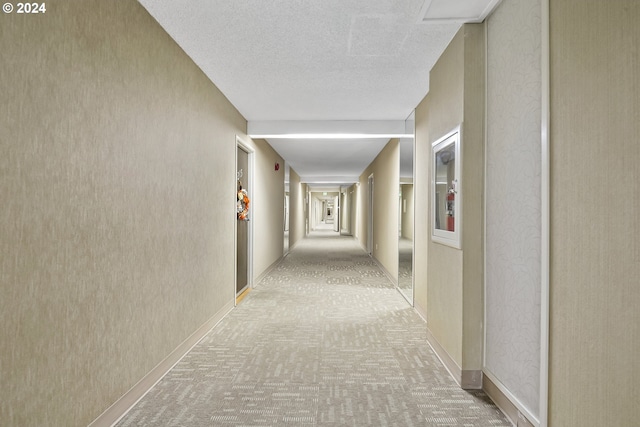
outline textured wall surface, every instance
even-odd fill
[[[289,186],[290,190],[289,213],[290,220],[289,237],[289,247],[291,248],[301,240],[305,235],[306,208],[305,207],[306,185],[300,183],[300,176],[290,167],[290,181]]]
[[[486,63],[485,28],[483,24],[467,24],[463,26],[465,39],[464,46],[464,115],[462,126],[461,154],[462,160],[462,213],[461,236],[463,255],[463,370],[479,372],[482,368],[483,349],[484,289],[484,226],[483,215],[485,158],[484,157],[485,135],[485,87],[486,83],[485,74]]]
[[[506,387],[536,418],[539,414],[540,353],[540,315],[541,209],[540,189],[541,153],[541,1],[515,0],[502,3],[488,20],[488,63],[486,217],[486,334],[485,369]]]
[[[348,198],[349,208],[349,218],[350,234],[355,238],[357,238],[356,233],[357,233],[358,209],[358,193],[359,185],[353,184],[347,190],[349,194]]]
[[[284,234],[284,161],[280,155],[264,140],[254,140],[251,144],[254,150],[255,162],[255,176],[253,192],[250,196],[253,203],[250,216],[253,222],[254,242],[254,258],[253,262],[254,278],[258,277],[275,262],[283,256]],[[274,170],[277,162],[280,166],[279,171]]]
[[[368,176],[373,173],[374,177],[373,236],[374,240],[373,255],[392,277],[397,277],[398,267],[398,212],[397,208],[399,177],[399,143],[397,139],[392,139],[366,169],[360,177],[361,187],[368,188]],[[365,248],[367,243],[367,235],[366,231],[368,203],[368,189],[366,189],[366,196],[362,199],[367,205],[361,205],[359,211],[361,215],[360,220],[364,227],[365,233],[361,236],[360,243]]]
[[[98,2],[70,1],[50,3],[45,15],[0,15],[0,51],[3,57],[0,78],[0,199],[4,203],[0,213],[0,417],[3,425],[86,425],[129,389],[187,337],[233,299],[233,266],[234,181],[235,135],[246,132],[246,121],[136,1]]]
[[[464,30],[460,30],[451,42],[430,73],[431,89],[424,102],[427,110],[425,124],[429,139],[423,140],[423,133],[416,129],[417,143],[425,146],[426,150],[418,150],[416,161],[429,171],[424,184],[427,191],[416,195],[426,197],[428,201],[427,213],[421,218],[426,224],[428,247],[428,260],[415,259],[417,263],[428,262],[428,275],[426,283],[428,296],[427,316],[428,326],[433,335],[460,368],[462,364],[462,251],[454,248],[431,241],[431,144],[463,122],[464,84]],[[416,126],[420,119],[416,114]]]
[[[416,235],[415,302],[421,312],[426,312],[429,331],[460,369],[467,370],[480,370],[482,357],[483,280],[482,215],[484,156],[484,31],[483,25],[465,25],[456,35],[433,68],[430,75],[431,90],[416,109],[416,147],[415,196],[416,212],[427,212],[423,215],[416,215],[415,227]],[[461,191],[464,205],[462,209],[462,250],[431,241],[431,144],[461,125],[462,181]]]
[[[550,2],[551,94],[551,193],[550,326],[550,367],[549,426],[638,426],[640,411],[637,397],[640,391],[640,309],[640,166],[640,49],[640,1],[620,0],[608,2],[566,0]]]
[[[369,194],[368,179],[370,172],[368,174],[364,173],[359,177],[359,184],[357,187],[356,202],[357,200],[357,232],[356,237],[364,249],[367,250],[368,228],[369,202]]]
[[[430,205],[429,195],[430,189],[430,167],[431,145],[428,125],[429,111],[426,96],[415,109],[415,149],[414,153],[415,159],[414,182],[414,207],[415,211],[414,226],[415,233],[414,248],[414,305],[422,316],[426,317],[428,302],[428,252],[431,234],[428,214]]]

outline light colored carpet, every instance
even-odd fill
[[[426,325],[375,264],[351,238],[320,231],[303,241],[217,326],[140,401],[117,425],[122,426],[323,426],[512,426],[483,392],[466,392],[458,387],[427,344]]]

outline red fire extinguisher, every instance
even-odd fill
[[[455,198],[454,189],[450,189],[448,192],[447,197],[446,221],[447,227],[447,231],[454,231],[455,215]]]

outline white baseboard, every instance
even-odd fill
[[[367,248],[363,245],[357,237],[354,237],[354,239],[356,242],[356,243],[365,253],[369,255]]]
[[[291,246],[289,246],[287,253],[287,255],[294,249],[299,245],[302,239],[300,239]]]
[[[386,276],[391,283],[397,288],[398,287],[398,283],[397,278],[394,278],[386,268],[381,264],[379,260],[378,260],[373,256],[371,256],[371,258],[382,271]]]
[[[255,279],[254,283],[254,287],[259,285],[262,280],[275,268],[283,261],[286,255],[284,255],[278,259],[269,266],[261,273],[259,277]]]
[[[234,301],[230,301],[211,318],[184,341],[160,363],[148,373],[126,393],[108,408],[89,425],[89,427],[110,427],[114,425],[141,399],[146,395],[148,391],[164,377],[193,347],[234,308]]]
[[[484,374],[483,389],[486,393],[515,426],[520,427],[540,427],[539,420],[535,417],[510,393],[506,387],[489,372],[485,369]]]
[[[458,366],[456,362],[440,344],[435,338],[428,327],[427,330],[427,341],[437,356],[441,361],[450,374],[459,386],[461,386],[462,369]]]
[[[439,358],[454,380],[462,389],[469,390],[477,390],[482,389],[483,379],[483,374],[481,370],[463,370],[440,344],[431,332],[427,326],[427,341],[438,358]]]
[[[415,297],[414,299],[414,308],[418,314],[424,321],[426,324],[427,322],[427,317],[426,310],[421,306],[417,303],[415,301]]]

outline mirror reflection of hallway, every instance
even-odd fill
[[[249,234],[249,222],[237,219],[237,254],[236,277],[236,295],[242,293],[248,286],[248,274],[249,270],[248,266]],[[239,146],[237,148],[237,169],[238,185],[246,189],[249,182],[249,154]]]
[[[398,287],[408,299],[412,300],[413,273],[413,183],[401,183],[399,194],[399,216],[398,245],[399,253],[398,276]]]
[[[415,138],[402,138],[399,144],[399,182],[398,219],[398,289],[412,305],[413,303],[413,276],[414,222],[414,150]],[[412,133],[415,137],[415,117],[413,112],[407,119],[405,125],[407,133]]]

